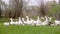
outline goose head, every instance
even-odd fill
[[[26,16],[28,22],[29,19],[29,18],[30,17]]]
[[[41,19],[44,19],[44,17],[41,17]]]
[[[21,19],[19,16],[19,21],[20,23]]]
[[[52,19],[52,17],[48,17],[49,19],[50,22]]]
[[[48,23],[49,23],[49,20],[47,16],[45,16],[45,21],[43,22]]]
[[[39,20],[40,19],[38,15],[37,19]]]
[[[30,21],[34,21],[31,17],[30,20]]]
[[[11,23],[13,21],[12,17],[11,19],[10,17]]]
[[[26,18],[29,18],[27,15]]]
[[[49,17],[45,16],[45,19],[48,20],[48,18]]]
[[[12,20],[12,18],[9,19]]]
[[[20,20],[21,20],[20,16],[19,19]]]
[[[25,21],[23,17],[22,20],[23,21]]]
[[[38,19],[36,20],[41,22],[41,18],[40,20],[39,16],[36,18]]]

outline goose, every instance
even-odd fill
[[[42,23],[39,18],[39,16],[38,16],[36,21],[31,18],[30,17],[31,23],[32,25],[36,25],[37,26],[42,25]]]
[[[52,25],[51,23],[51,26],[55,26],[54,22]]]
[[[10,25],[8,24],[10,23],[7,22],[3,23],[3,25]]]
[[[47,16],[45,16],[46,20],[41,24],[43,25],[48,25],[49,21]]]
[[[23,22],[22,22],[20,17],[19,16],[19,20],[18,24],[23,25],[24,25]],[[23,19],[23,18],[22,17],[22,19]]]
[[[36,23],[37,26],[42,25],[42,21],[40,19],[38,15]]]
[[[55,25],[60,25],[60,20],[55,20]]]
[[[30,21],[29,18],[30,17],[26,16],[27,19],[25,23],[28,25],[31,25],[32,23],[31,19]]]
[[[24,20],[24,19],[23,17],[22,20],[25,25],[26,24],[28,23]]]
[[[56,24],[52,23],[52,17],[48,17],[49,19],[49,25],[54,26]]]
[[[16,25],[20,25],[18,21],[15,21],[14,25],[15,24]]]
[[[52,23],[52,17],[48,17],[49,21],[48,25],[54,25],[54,23]]]
[[[15,22],[15,25],[23,25],[23,21],[22,23],[20,16],[18,19],[19,20]]]
[[[44,19],[44,17],[41,17],[41,19]]]
[[[12,18],[10,18],[10,23],[11,25],[15,24],[15,21],[14,23]]]
[[[29,17],[27,16],[26,15],[27,21],[29,21]]]
[[[48,17],[48,18],[51,23],[52,18],[53,17]]]
[[[32,26],[36,25],[37,21],[36,21],[31,18],[30,19],[31,25],[34,25]]]
[[[32,20],[31,17],[29,21],[28,19],[28,17],[26,21],[25,22],[24,18],[22,18],[22,21],[25,23],[23,24],[32,25]]]

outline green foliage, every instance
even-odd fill
[[[1,24],[5,22],[9,22],[10,21],[9,18],[0,18],[0,22]]]
[[[35,20],[37,19],[37,16],[35,16],[33,17],[31,18]]]
[[[56,13],[60,12],[59,9],[60,11],[60,5],[54,5],[56,6],[51,6],[53,7],[49,10],[48,15],[52,15]]]
[[[51,20],[52,23],[55,23],[55,19],[53,17]]]

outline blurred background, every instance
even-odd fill
[[[28,16],[30,17],[37,16],[41,16],[39,17],[46,16],[50,16],[56,18],[54,19],[59,19],[60,21],[60,0],[0,0],[0,18],[15,18]]]

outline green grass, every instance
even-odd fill
[[[8,19],[0,19],[0,34],[60,34],[60,26],[30,26],[26,25],[24,26],[20,25],[20,26],[13,25],[5,26],[1,24],[10,20]]]
[[[0,34],[60,34],[60,26],[26,26],[28,25],[24,26],[18,26],[14,25],[6,26],[0,25]]]
[[[0,23],[9,22],[11,20],[8,18],[0,18]]]

